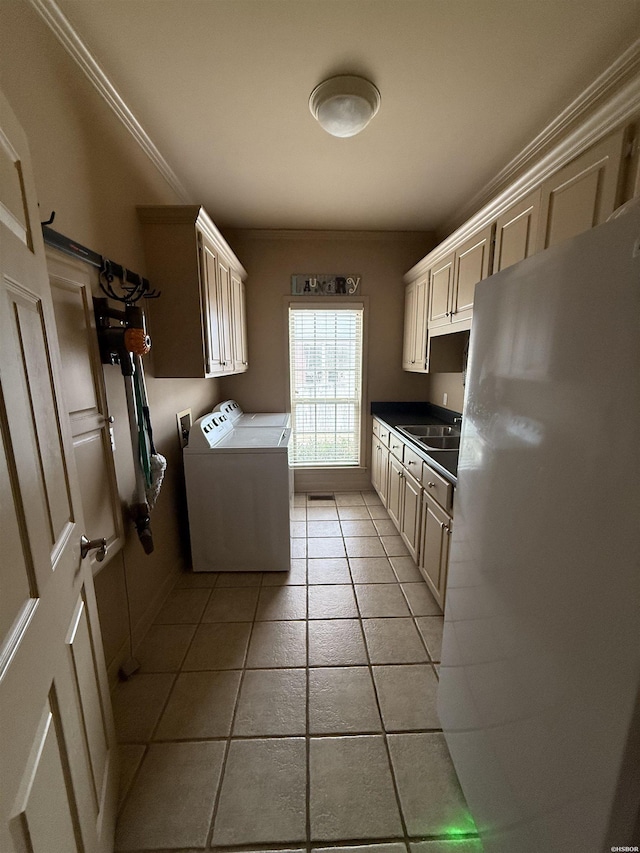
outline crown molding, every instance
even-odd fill
[[[451,217],[442,229],[443,233],[448,233],[467,219],[546,152],[555,145],[592,111],[613,95],[636,75],[640,69],[640,38],[625,51],[554,119],[512,160],[488,183]]]
[[[136,207],[139,221],[147,225],[187,225],[192,226],[204,234],[221,257],[226,260],[233,269],[242,279],[246,279],[246,271],[222,234],[204,208],[199,205],[148,205]]]
[[[366,241],[377,242],[384,241],[413,243],[418,240],[435,242],[435,231],[394,231],[341,229],[337,230],[317,229],[263,229],[230,227],[225,229],[225,233],[241,236],[243,239],[260,240],[312,241]]]
[[[616,74],[616,85],[604,86],[603,75],[586,91],[593,90],[600,80],[598,104],[594,109],[585,108],[582,114],[583,121],[577,125],[577,113],[570,124],[571,128],[564,137],[555,136],[556,144],[550,150],[548,145],[543,146],[546,152],[527,169],[516,168],[518,176],[505,187],[504,180],[500,180],[501,190],[479,209],[475,206],[475,212],[434,249],[404,275],[405,284],[423,275],[438,261],[480,230],[489,225],[510,207],[520,201],[537,188],[550,176],[606,136],[618,130],[631,120],[640,116],[640,40],[619,59],[626,58],[624,75]],[[542,149],[534,141],[528,148],[538,152]],[[609,70],[621,67],[618,60]],[[559,116],[557,121],[568,112],[570,107]],[[507,174],[508,167],[499,174]],[[563,122],[561,127],[566,128],[567,124]],[[594,104],[590,99],[589,106]]]
[[[29,0],[30,4],[53,33],[103,99],[156,167],[166,181],[183,202],[192,202],[192,196],[169,165],[149,136],[102,69],[92,54],[54,0]]]

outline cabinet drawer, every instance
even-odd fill
[[[408,472],[417,480],[419,480],[422,471],[423,459],[411,448],[407,444],[404,447],[404,455],[403,459],[404,465]]]
[[[379,422],[374,422],[374,424],[378,423],[377,424],[378,429],[377,436],[381,443],[387,447],[389,447],[390,431],[388,427]]]
[[[427,493],[447,511],[451,510],[453,498],[453,485],[433,469],[425,462],[422,469],[422,483]]]
[[[404,442],[394,434],[395,433],[390,432],[389,437],[389,448],[391,452],[398,460],[403,461]]]

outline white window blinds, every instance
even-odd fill
[[[299,466],[352,466],[360,464],[360,438],[362,379],[362,341],[363,307],[351,305],[347,308],[330,306],[318,308],[291,306],[289,313],[292,434],[292,464]]]

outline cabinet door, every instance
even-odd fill
[[[422,504],[422,488],[416,480],[405,472],[403,483],[402,511],[400,533],[413,559],[417,562],[418,556],[420,533],[420,516]]]
[[[374,434],[372,442],[371,477],[372,484],[380,497],[384,505],[387,506],[388,459],[389,455],[387,449]]]
[[[477,283],[489,275],[493,226],[488,226],[463,244],[456,250],[453,295],[451,306],[451,321],[455,323],[470,320],[472,316],[475,287]]]
[[[541,227],[537,242],[537,250],[542,250],[561,242],[604,222],[617,206],[623,156],[624,131],[620,130],[602,140],[554,174],[542,184],[541,209]]]
[[[413,369],[418,372],[426,372],[427,328],[428,296],[429,288],[429,280],[428,275],[416,282],[415,289],[415,332],[413,338]]]
[[[371,482],[376,492],[380,493],[380,457],[381,445],[375,434],[372,439],[371,466]]]
[[[231,283],[231,276],[229,267],[218,258],[217,265],[217,293],[218,301],[217,306],[219,326],[221,333],[221,366],[222,372],[232,372],[234,368],[233,359],[233,337]]]
[[[388,472],[388,490],[387,511],[390,517],[399,530],[401,526],[402,496],[403,474],[404,470],[402,465],[393,455],[389,455]]]
[[[231,303],[233,358],[233,369],[235,373],[247,371],[248,365],[246,322],[245,287],[241,278],[232,271],[231,276]]]
[[[381,443],[380,456],[380,471],[379,478],[380,486],[379,495],[384,506],[387,507],[389,495],[389,461],[390,455],[388,450],[385,445]]]
[[[451,519],[429,496],[425,495],[422,523],[422,537],[420,553],[419,567],[440,607],[444,609],[449,549],[449,534],[451,527]]]
[[[403,360],[402,365],[404,370],[410,371],[414,369],[415,336],[416,326],[416,282],[412,282],[405,287],[404,335],[403,344]]]
[[[218,258],[212,247],[202,238],[200,242],[201,262],[202,306],[204,346],[205,351],[206,371],[207,375],[216,375],[222,373],[224,369],[223,334],[220,316],[217,281]]]
[[[496,221],[495,243],[493,263],[493,274],[530,256],[534,252],[540,211],[541,190],[538,189],[503,213]]]
[[[429,329],[449,324],[451,311],[451,296],[453,280],[454,253],[441,260],[431,271],[428,324]]]

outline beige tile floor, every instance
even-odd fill
[[[441,732],[435,704],[443,619],[437,606],[375,493],[337,493],[332,501],[314,501],[296,494],[291,530],[294,556],[290,573],[238,573],[182,575],[137,653],[141,671],[115,691],[114,706],[123,766],[120,812],[116,840],[116,851],[190,851],[206,849],[323,851],[365,853],[477,853],[481,850]]]

